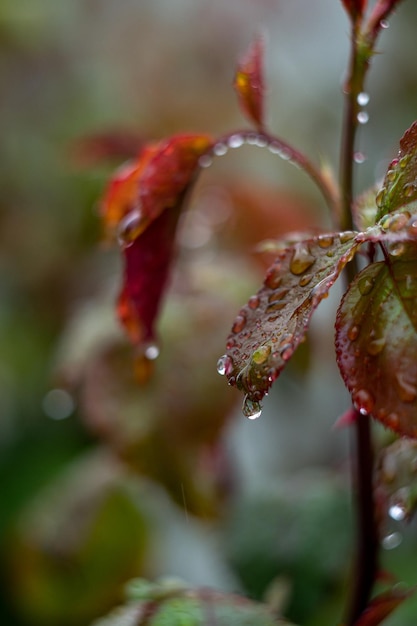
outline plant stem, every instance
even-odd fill
[[[353,463],[353,485],[355,493],[357,516],[357,540],[355,560],[352,582],[352,591],[345,622],[346,626],[353,626],[368,605],[376,578],[379,546],[375,514],[373,490],[373,455],[371,437],[371,426],[369,416],[361,414],[355,410],[354,433],[353,443],[355,447],[356,457]],[[343,135],[340,164],[340,177],[342,213],[340,226],[342,230],[351,230],[353,226],[352,206],[354,174],[353,170],[355,139],[358,122],[357,117],[358,109],[357,96],[363,89],[365,75],[368,66],[369,50],[361,48],[359,25],[355,23],[352,27],[352,42],[348,81],[345,88],[346,94]],[[356,256],[345,269],[345,280],[348,286],[358,272]]]

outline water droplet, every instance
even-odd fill
[[[381,418],[387,426],[395,430],[398,428],[399,422],[399,417],[397,413],[393,412],[390,412],[385,418]]]
[[[306,275],[302,277],[299,281],[299,286],[303,287],[309,284],[311,281],[314,275],[312,274],[306,274]]]
[[[145,357],[149,360],[153,360],[157,359],[160,353],[159,347],[155,344],[151,343],[145,347],[144,352]]]
[[[217,372],[222,376],[230,374],[233,368],[233,362],[230,356],[228,355],[224,355],[219,358],[219,359],[217,363]]]
[[[409,183],[405,185],[403,191],[405,196],[409,198],[413,196],[417,191],[417,186],[413,183]]]
[[[255,310],[259,307],[260,301],[260,299],[258,295],[254,295],[249,298],[248,305],[250,309]]]
[[[250,399],[247,394],[244,399],[242,410],[243,414],[249,419],[254,420],[260,417],[262,412],[262,408],[260,402]]]
[[[229,148],[235,149],[241,147],[245,142],[244,136],[237,134],[230,136],[227,142]]]
[[[63,389],[57,388],[49,391],[43,398],[42,405],[43,410],[48,417],[55,420],[62,420],[67,418],[72,414],[75,409],[75,403],[73,398],[69,392]]]
[[[374,401],[373,397],[370,392],[364,389],[361,389],[354,393],[353,399],[353,403],[356,410],[358,410],[361,415],[367,415],[371,413],[373,409],[374,405]]]
[[[280,271],[280,265],[276,266],[273,266],[269,269],[265,279],[264,284],[271,289],[276,289],[280,285],[282,278]]]
[[[376,339],[372,339],[366,346],[367,351],[371,356],[375,356],[380,353],[381,353],[385,346],[386,341],[384,337],[381,337]]]
[[[389,24],[388,20],[384,19],[380,21],[380,27],[383,29],[387,29],[389,28]]]
[[[401,256],[405,251],[405,244],[402,242],[394,242],[396,243],[391,243],[389,246],[389,254],[395,257]]]
[[[391,497],[389,505],[388,513],[391,518],[396,521],[401,521],[405,520],[409,512],[410,504],[410,490],[406,487],[402,487]]]
[[[375,280],[374,278],[370,278],[370,277],[365,276],[361,278],[360,278],[358,282],[358,288],[360,293],[364,296],[369,294],[372,290],[374,286]]]
[[[410,160],[410,155],[404,155],[399,161],[399,165],[401,169],[405,169],[407,166]]]
[[[256,145],[258,140],[258,135],[255,133],[249,133],[246,137],[246,142],[250,145]]]
[[[231,350],[232,348],[236,346],[236,340],[233,338],[229,338],[226,344],[226,348],[227,350]]]
[[[276,290],[269,296],[268,301],[269,303],[273,303],[282,300],[289,294],[290,290],[289,288],[282,288]]]
[[[301,275],[315,263],[315,257],[311,255],[308,246],[300,243],[301,244],[296,244],[294,251],[293,256],[290,263],[290,271],[295,275]]]
[[[382,187],[378,192],[375,199],[376,204],[378,208],[380,208],[384,205],[386,197],[386,188],[384,187]]]
[[[360,330],[360,328],[358,325],[354,325],[350,327],[347,333],[347,335],[350,341],[354,341],[358,338]]]
[[[383,538],[381,543],[383,548],[386,550],[391,550],[396,548],[400,545],[402,541],[402,537],[401,533],[398,532],[394,532],[387,535]]]
[[[395,181],[396,180],[398,176],[398,172],[396,170],[392,169],[388,169],[385,178],[386,181],[391,183]]]
[[[291,357],[294,352],[294,347],[290,344],[286,344],[281,350],[281,351],[280,355],[283,361],[288,361]]]
[[[268,144],[268,148],[271,153],[280,155],[281,151],[281,145],[275,142],[271,142]]]
[[[258,135],[255,145],[258,147],[262,148],[267,146],[268,145],[268,141],[265,137],[259,136]]]
[[[228,146],[225,143],[219,142],[215,144],[212,150],[215,155],[218,156],[222,156],[226,154],[228,150]]]
[[[271,352],[271,346],[267,345],[262,345],[264,346],[261,346],[253,353],[252,358],[252,362],[257,365],[261,365],[266,362]]]
[[[357,233],[353,231],[345,231],[339,234],[339,239],[342,244],[346,243],[353,240],[357,235]]]
[[[330,235],[320,235],[317,240],[317,243],[319,247],[325,249],[333,245],[334,241],[334,237]]]
[[[242,331],[246,324],[246,317],[243,315],[239,314],[235,319],[232,327],[232,331],[235,335],[236,334]]]
[[[369,120],[369,116],[368,112],[364,111],[360,111],[357,115],[357,119],[358,123],[362,125],[366,124]]]
[[[362,152],[360,151],[356,151],[353,156],[354,162],[357,164],[361,164],[365,163],[366,159],[367,159],[366,155]]]
[[[394,504],[390,506],[389,511],[389,515],[392,519],[396,521],[400,521],[404,520],[406,516],[406,512],[404,508],[398,504]]]
[[[413,382],[409,380],[406,373],[400,371],[395,374],[396,385],[399,397],[402,402],[408,403],[412,403],[417,397],[417,387]]]
[[[206,154],[203,155],[199,157],[198,163],[201,168],[207,168],[211,166],[213,161],[212,157],[210,155]]]
[[[117,238],[120,246],[125,247],[129,247],[134,241],[145,229],[148,221],[139,209],[134,209],[124,216],[120,222],[118,228]]]
[[[365,106],[369,103],[370,97],[368,93],[366,92],[360,92],[357,97],[357,103],[361,106]]]

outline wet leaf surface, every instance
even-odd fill
[[[336,324],[336,347],[338,364],[343,378],[351,394],[355,406],[363,414],[371,414],[385,425],[402,434],[413,437],[417,437],[417,310],[415,303],[417,292],[417,252],[411,248],[397,260],[391,256],[389,264],[382,262],[371,264],[359,273],[346,293],[339,308]]]
[[[297,242],[280,252],[273,265],[269,268],[263,286],[240,311],[233,324],[231,332],[227,340],[227,351],[218,364],[218,372],[227,376],[228,382],[246,393],[243,412],[246,416],[254,418],[260,415],[260,401],[284,368],[299,343],[303,341],[313,312],[319,303],[324,298],[346,264],[352,257],[358,245],[355,240],[355,232],[341,234],[328,234]]]
[[[264,44],[262,39],[259,37],[254,40],[238,65],[235,77],[234,84],[235,90],[237,94],[240,106],[245,115],[258,127],[262,129],[264,118],[263,110],[264,106],[264,90],[263,69],[262,65],[263,61],[263,56]]]

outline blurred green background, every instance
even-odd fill
[[[122,270],[118,250],[103,245],[97,207],[109,176],[139,142],[185,131],[222,133],[246,124],[238,110],[231,84],[236,61],[257,32],[266,37],[267,115],[274,130],[315,159],[337,164],[342,106],[341,89],[348,51],[348,20],[337,0],[66,0],[1,0],[0,7],[0,164],[0,475],[2,486],[0,513],[1,588],[0,623],[12,626],[85,626],[123,600],[123,584],[133,576],[177,575],[192,585],[207,585],[261,599],[269,592],[292,620],[313,626],[337,621],[343,603],[351,551],[348,432],[330,429],[349,403],[333,359],[333,321],[340,290],[323,303],[313,323],[310,338],[275,387],[258,422],[249,424],[240,414],[240,398],[216,373],[216,362],[236,311],[260,283],[263,269],[252,249],[258,240],[309,225],[329,225],[321,199],[303,174],[257,148],[246,147],[218,160],[203,176],[181,229],[179,257],[160,327],[161,351],[152,382],[145,388],[136,385],[131,368],[131,351],[115,319],[114,306]],[[380,41],[369,81],[369,122],[360,132],[358,148],[367,158],[358,168],[358,192],[382,176],[403,132],[417,116],[417,70],[414,52],[417,9],[411,0],[402,4]],[[384,557],[400,579],[415,584],[416,531],[411,525],[401,546]],[[416,610],[409,601],[389,624],[411,626]],[[127,149],[115,155],[114,143]],[[114,153],[102,159],[111,142]]]

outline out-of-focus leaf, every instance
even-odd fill
[[[382,623],[384,619],[388,616],[414,592],[410,590],[393,589],[393,590],[386,592],[375,597],[370,603],[358,620],[356,621],[354,626],[377,626]]]
[[[400,141],[400,148],[397,157],[393,159],[388,168],[383,185],[376,197],[376,203],[378,207],[377,220],[385,215],[393,212],[417,199],[417,122],[414,122],[411,126],[404,134]],[[386,4],[394,4],[392,3],[386,2]]]
[[[211,146],[211,139],[206,135],[179,135],[144,149],[131,170],[111,182],[102,206],[105,225],[112,230],[117,225],[119,241],[123,245],[125,264],[124,281],[118,305],[119,316],[133,343],[137,345],[155,340],[154,323],[167,282],[174,246],[176,227],[186,193],[194,180],[198,167],[199,157]]]
[[[163,585],[161,585],[161,592],[158,600],[152,599],[128,605],[117,609],[107,617],[95,622],[92,626],[138,626],[145,622],[147,626],[295,626],[284,620],[274,617],[271,611],[265,605],[251,601],[241,596],[225,594],[208,589],[196,590],[185,590],[176,594],[163,595]]]
[[[380,187],[376,185],[367,190],[359,196],[357,197],[353,206],[353,214],[355,226],[362,231],[374,225],[376,221],[377,207],[375,199]]]
[[[375,478],[375,492],[379,515],[383,524],[390,518],[396,521],[410,520],[417,509],[417,478],[416,474],[417,460],[417,441],[407,438],[401,438],[385,448],[379,453]]]
[[[234,81],[234,87],[238,97],[240,106],[245,115],[258,127],[262,128],[264,121],[264,99],[263,58],[264,44],[262,39],[258,37],[252,43],[238,65]]]
[[[219,373],[226,374],[229,383],[246,392],[243,412],[249,417],[258,416],[260,409],[259,402],[279,375],[299,344],[303,340],[313,312],[319,303],[324,298],[346,264],[353,256],[358,246],[353,231],[341,234],[327,234],[298,242],[283,250],[268,271],[263,286],[240,311],[233,324],[231,332],[227,340],[227,352],[218,363]]]
[[[120,600],[122,587],[128,579],[141,573],[145,555],[147,536],[147,525],[144,514],[132,498],[124,483],[126,478],[120,466],[107,454],[96,453],[80,460],[37,496],[22,514],[19,525],[11,538],[8,556],[14,601],[30,623],[70,626],[85,624]]]
[[[144,145],[144,141],[143,137],[134,132],[114,130],[84,137],[76,142],[72,148],[71,155],[76,164],[83,166],[91,166],[104,161],[108,161],[114,159],[130,159],[136,157]]]
[[[417,293],[417,253],[411,246],[407,254],[396,259],[392,256],[389,262],[379,262],[370,265],[360,272],[351,284],[340,305],[336,323],[336,343],[337,359],[342,376],[351,394],[355,406],[362,414],[371,414],[385,425],[401,434],[413,437],[417,437],[417,308],[415,304]]]

